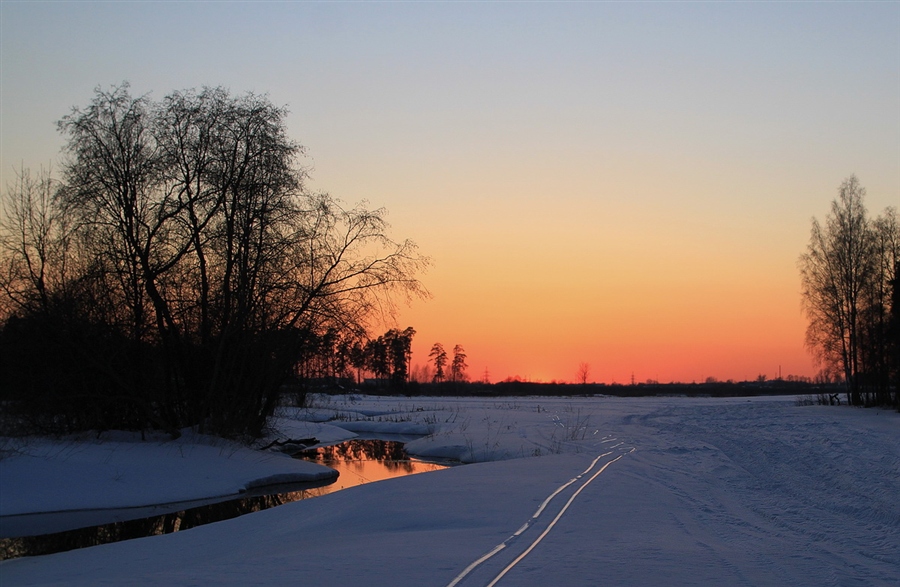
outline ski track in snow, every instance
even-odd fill
[[[558,488],[543,501],[529,520],[507,539],[474,561],[450,582],[446,587],[456,587],[480,566],[506,549],[515,546],[518,541],[519,537],[538,524],[540,516],[556,497],[591,473],[600,460],[615,454],[613,449],[597,456],[584,471]],[[579,494],[612,464],[627,455],[635,451],[635,447],[630,447],[606,462],[577,488],[546,527],[530,544],[487,583],[485,587],[495,587],[500,580],[530,553],[549,533],[566,512]],[[601,443],[615,442],[616,438],[604,438]],[[615,449],[621,447],[624,443],[620,442],[609,448]]]

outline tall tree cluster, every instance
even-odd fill
[[[457,382],[463,382],[467,380],[468,376],[466,372],[468,365],[466,361],[467,356],[463,347],[458,344],[454,346],[452,360],[441,343],[435,343],[430,351],[429,356],[434,365],[434,370],[433,383],[439,383],[444,381]],[[449,373],[446,371],[449,365]]]
[[[295,374],[303,381],[333,381],[344,379],[363,383],[365,374],[371,375],[383,382],[388,382],[395,388],[403,387],[410,380],[410,368],[412,353],[412,340],[416,332],[411,326],[403,330],[391,329],[378,337],[366,339],[364,333],[342,332],[331,329],[320,335],[310,334],[309,343],[305,345],[302,353],[295,366]]]
[[[848,401],[851,405],[887,404],[900,405],[900,305],[898,299],[900,272],[900,226],[896,209],[888,208],[878,217],[870,219],[864,204],[865,190],[856,177],[852,176],[843,182],[823,226],[817,219],[813,220],[809,244],[799,261],[804,309],[809,321],[806,338],[807,344],[825,370],[845,381]]]
[[[367,341],[357,354],[357,367],[371,373],[377,378],[383,380],[389,380],[394,387],[401,387],[408,382],[409,378],[412,352],[412,341],[415,331],[412,327],[408,327],[402,331],[395,329],[390,329],[383,335]]]
[[[412,242],[389,239],[384,211],[345,207],[326,194],[309,192],[301,159],[305,149],[286,135],[286,110],[255,94],[235,96],[220,87],[174,92],[159,101],[132,96],[126,84],[107,90],[98,89],[89,105],[74,109],[57,124],[66,141],[61,182],[23,171],[5,195],[0,236],[0,326],[2,398],[65,428],[104,426],[178,428],[193,425],[225,435],[258,434],[276,405],[281,385],[313,343],[320,346],[344,333],[358,337],[392,296],[424,293],[416,276],[426,263]]]

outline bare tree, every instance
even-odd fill
[[[340,331],[355,339],[393,307],[396,297],[426,295],[416,275],[428,263],[412,242],[390,240],[384,211],[359,206],[348,208],[330,196],[305,190],[306,170],[298,163],[305,150],[286,136],[286,110],[253,93],[235,97],[219,87],[175,92],[159,102],[132,96],[126,83],[108,90],[98,89],[88,107],[74,109],[58,123],[67,140],[63,183],[50,199],[26,203],[5,216],[19,231],[4,230],[4,235],[22,233],[29,214],[50,202],[48,219],[69,218],[81,263],[79,273],[61,281],[81,284],[86,296],[78,311],[109,340],[121,338],[120,359],[109,361],[109,393],[138,408],[138,419],[172,430],[196,424],[223,434],[257,434],[275,407],[281,384],[311,345],[319,345],[330,336],[334,347]],[[47,287],[34,243],[18,246],[5,235],[7,276],[3,283],[8,300],[24,300],[25,293],[40,298]],[[402,347],[393,371],[406,380],[409,356]],[[32,236],[49,229],[26,227]]]
[[[0,299],[0,322],[16,311],[48,311],[51,292],[59,292],[64,285],[68,256],[68,224],[65,217],[53,203],[53,196],[56,186],[49,169],[41,169],[37,176],[23,168],[18,171],[13,184],[7,187],[0,208],[0,288],[4,294]]]
[[[0,227],[0,369],[4,374],[0,386],[6,409],[18,410],[16,421],[28,421],[33,428],[56,432],[99,425],[100,416],[107,421],[102,426],[127,426],[133,424],[136,412],[142,411],[137,402],[127,394],[121,373],[115,373],[125,353],[123,340],[98,327],[96,317],[122,315],[103,302],[103,289],[92,286],[111,261],[86,258],[77,232],[78,224],[59,203],[57,195],[61,186],[44,170],[36,177],[23,168],[4,195]],[[111,402],[124,404],[123,410],[109,410]],[[142,421],[153,420],[144,414]],[[95,234],[96,243],[103,238]]]
[[[895,213],[890,209],[874,223],[868,219],[864,202],[865,190],[854,175],[843,182],[823,226],[814,218],[807,252],[799,260],[804,310],[809,320],[806,337],[808,346],[826,369],[839,369],[847,386],[847,400],[854,405],[863,405],[863,392],[866,386],[876,385],[886,368],[886,337],[892,284],[896,257],[898,234]]]
[[[429,363],[421,364],[416,363],[411,369],[410,376],[410,381],[422,384],[423,383],[428,383],[433,381],[433,373],[431,365]]]
[[[590,365],[586,362],[581,362],[578,367],[577,376],[577,381],[583,385],[587,384],[590,373]]]

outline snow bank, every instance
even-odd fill
[[[6,441],[6,455],[0,462],[0,516],[30,513],[89,509],[133,507],[232,495],[268,482],[302,482],[326,479],[334,476],[332,469],[279,454],[256,451],[231,442],[197,435],[187,431],[176,441],[158,439],[142,442],[137,434],[111,433],[95,438],[61,440],[33,439]]]

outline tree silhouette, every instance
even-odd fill
[[[896,221],[896,212],[890,209],[873,223],[868,218],[864,202],[865,190],[854,175],[843,182],[823,226],[813,218],[809,245],[799,261],[804,309],[809,321],[806,337],[807,345],[825,368],[840,371],[847,387],[847,401],[854,406],[863,404],[863,390],[880,388],[879,395],[883,401],[889,394],[888,371],[889,323],[892,283],[896,282],[897,260],[900,256],[900,230]]]
[[[60,380],[90,381],[90,387],[45,385],[41,393],[78,397],[86,414],[117,414],[115,424],[134,427],[153,426],[174,431],[190,425],[227,435],[258,435],[277,403],[281,386],[301,357],[319,354],[331,361],[316,370],[335,373],[334,350],[341,333],[363,333],[371,316],[400,296],[425,294],[415,275],[427,262],[411,242],[390,240],[383,210],[348,208],[326,194],[306,190],[307,173],[299,163],[305,149],[286,136],[286,110],[253,93],[235,97],[219,87],[172,93],[159,102],[131,95],[125,84],[108,90],[98,89],[88,106],[73,109],[58,125],[66,140],[63,179],[50,200],[12,198],[26,207],[6,208],[1,237],[3,275],[4,329],[13,317],[21,321],[6,337],[23,335],[24,325],[45,324],[56,354],[70,358],[79,371]],[[52,234],[40,270],[35,262],[35,237]],[[66,225],[21,223],[49,209],[48,219],[65,219]],[[25,233],[31,239],[26,246],[11,246]]]
[[[448,356],[441,343],[435,343],[430,351],[429,356],[434,363],[435,369],[433,380],[433,382],[440,382],[444,380],[445,374],[444,370],[448,362]]]
[[[467,356],[462,346],[457,344],[453,349],[453,358],[451,364],[451,381],[456,382],[461,382],[465,381],[467,376],[465,372],[468,366],[466,362]]]
[[[580,362],[577,373],[577,379],[579,383],[583,384],[587,384],[587,381],[590,375],[590,365],[585,362]]]
[[[393,329],[388,331],[385,335],[386,345],[389,351],[391,372],[390,374],[392,382],[395,386],[402,386],[409,380],[409,368],[412,352],[412,339],[415,334],[415,330],[411,327],[407,327],[405,330],[401,331]]]
[[[374,339],[370,339],[360,351],[351,351],[351,363],[358,369],[364,368],[382,380],[389,380],[396,387],[401,387],[408,382],[410,374],[410,365],[412,354],[412,339],[416,332],[412,327],[408,327],[404,330],[391,329],[382,335]]]

